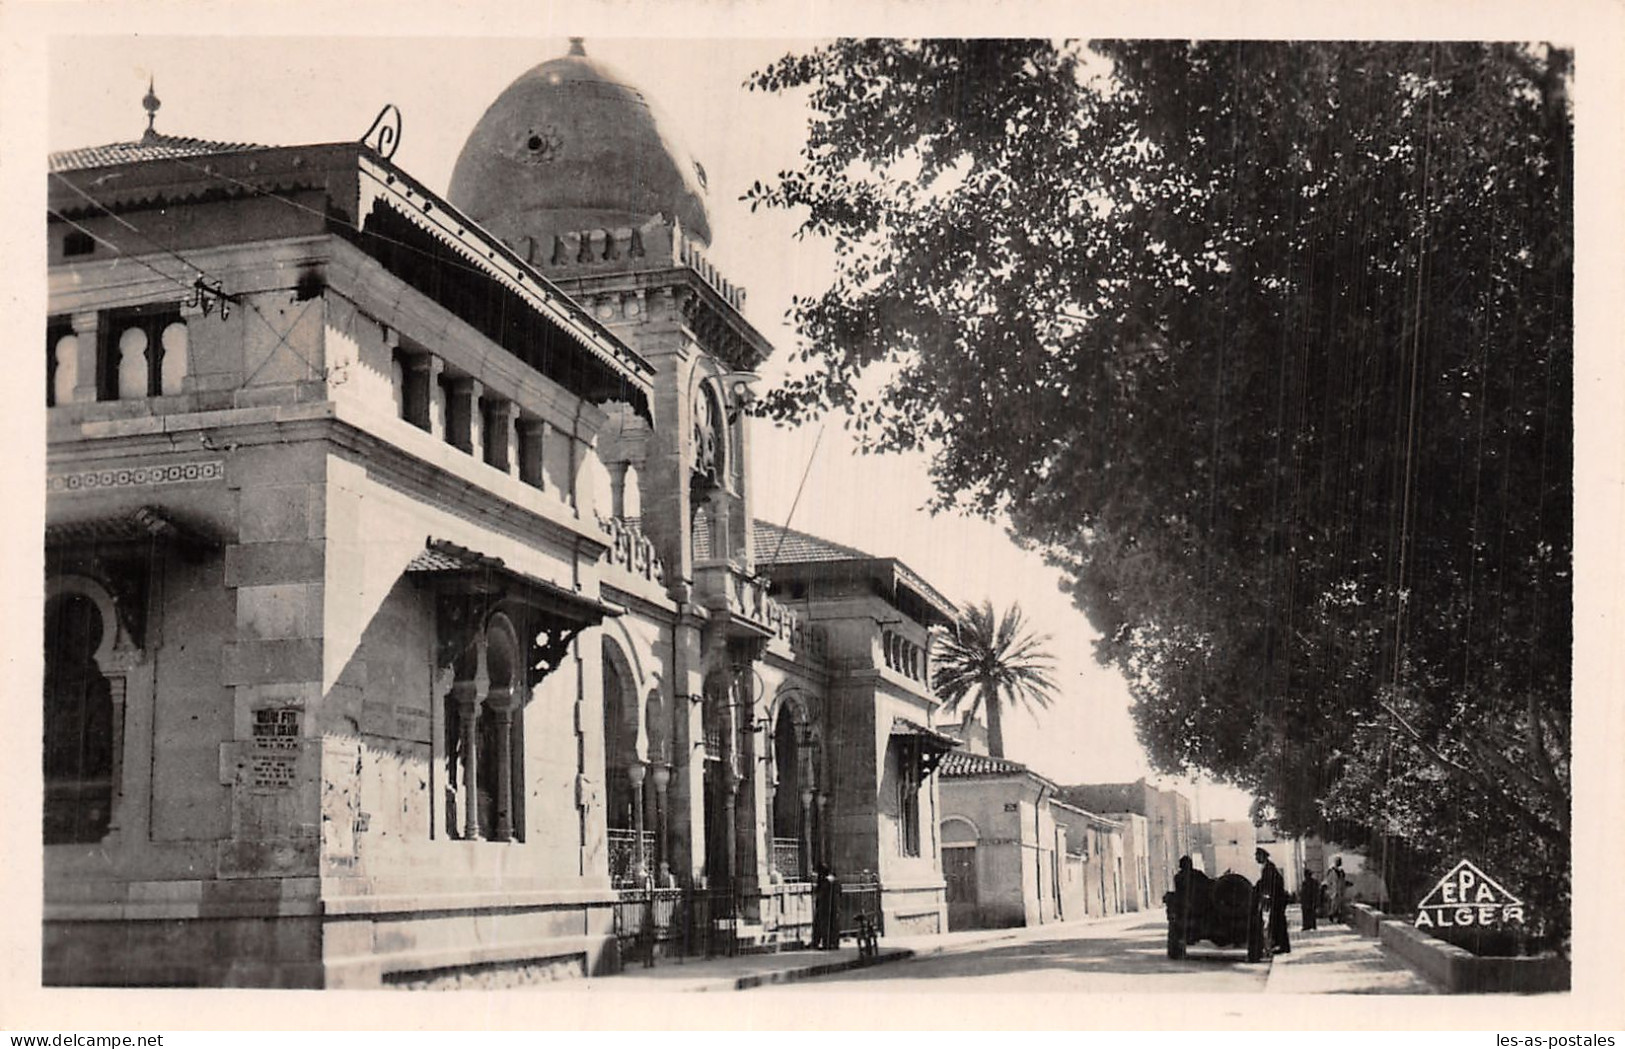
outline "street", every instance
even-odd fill
[[[1270,972],[1270,963],[1247,964],[1244,950],[1219,950],[1206,943],[1192,947],[1184,961],[1168,960],[1165,949],[1166,923],[1160,911],[1139,917],[1096,924],[1072,923],[1011,931],[1010,938],[979,941],[910,960],[821,977],[779,988],[788,992],[817,993],[831,990],[951,993],[962,991],[982,993],[1262,993]]]

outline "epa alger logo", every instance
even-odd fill
[[[1490,926],[1502,923],[1524,922],[1523,902],[1486,875],[1468,860],[1462,860],[1440,880],[1419,905],[1415,925],[1423,928],[1446,927]]]

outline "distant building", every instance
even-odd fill
[[[1171,890],[1179,858],[1191,854],[1190,802],[1176,791],[1164,791],[1152,786],[1143,777],[1133,783],[1085,784],[1062,787],[1059,796],[1066,802],[1096,813],[1134,813],[1147,820],[1146,852],[1149,880],[1149,894],[1160,901],[1160,893]]]
[[[1255,857],[1257,842],[1254,825],[1248,820],[1216,820],[1198,825],[1199,833],[1204,840],[1201,845],[1204,861],[1204,870],[1215,878],[1231,871],[1245,875],[1250,880],[1256,880],[1259,870]]]
[[[954,751],[944,757],[938,770],[942,810],[942,851],[949,929],[1037,925],[1067,918],[1062,892],[1067,836],[1050,805],[1056,785],[1021,763],[985,755]]]
[[[1057,798],[1050,801],[1055,822],[1064,828],[1070,858],[1074,858],[1082,882],[1079,893],[1085,914],[1091,917],[1103,917],[1121,913],[1128,909],[1125,903],[1125,884],[1133,872],[1126,862],[1125,837],[1121,823],[1066,803]]]

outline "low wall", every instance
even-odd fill
[[[1384,914],[1368,905],[1355,903],[1350,908],[1349,924],[1362,936],[1370,938],[1378,938],[1381,924],[1399,920]]]
[[[1379,932],[1381,943],[1438,986],[1449,993],[1542,993],[1569,990],[1571,971],[1569,960],[1551,956],[1529,958],[1479,957],[1464,949],[1436,938],[1402,920],[1381,920]]]

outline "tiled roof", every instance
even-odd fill
[[[962,742],[957,738],[909,719],[894,716],[891,729],[891,735],[898,735],[922,737],[943,750],[947,750],[961,746]]]
[[[765,570],[774,564],[785,564],[875,559],[872,555],[857,549],[799,531],[757,520],[752,523],[757,564]]]
[[[968,753],[961,750],[954,750],[943,757],[939,770],[943,776],[953,778],[965,778],[981,776],[1000,776],[1030,774],[1031,770],[1023,764],[1006,759],[993,757],[989,755]]]
[[[136,141],[115,143],[74,149],[50,154],[48,169],[52,172],[66,172],[146,161],[248,151],[269,148],[258,144],[218,142],[188,137],[152,133]]]

